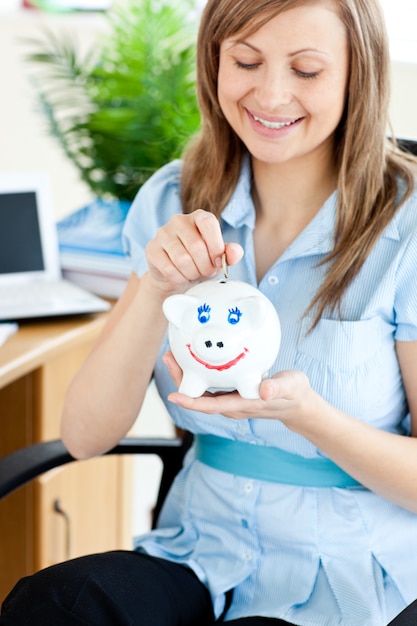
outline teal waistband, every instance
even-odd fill
[[[337,487],[342,488],[359,486],[360,484],[332,461],[326,458],[306,458],[274,447],[270,447],[233,440],[212,435],[195,435],[195,448],[196,458],[203,463],[213,468],[236,475],[259,480],[309,487]]]

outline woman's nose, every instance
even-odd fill
[[[255,93],[259,106],[264,112],[274,111],[283,105],[289,104],[293,100],[293,95],[291,87],[291,79],[282,72],[270,71],[263,75],[256,86]]]

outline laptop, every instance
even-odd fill
[[[85,314],[106,311],[111,307],[108,302],[85,289],[62,278],[60,263],[57,229],[54,217],[50,181],[46,172],[24,172],[20,173],[0,173],[0,321],[15,321],[38,318]]]

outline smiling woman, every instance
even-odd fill
[[[158,528],[136,538],[132,553],[88,557],[23,580],[7,598],[0,624],[26,625],[34,614],[48,624],[98,623],[139,623],[143,626],[211,626],[225,619],[231,625],[295,624],[302,626],[384,626],[417,596],[417,483],[409,478],[417,473],[417,306],[415,271],[417,263],[417,161],[386,140],[390,66],[386,31],[378,0],[208,0],[202,15],[197,46],[197,84],[203,128],[180,159],[166,164],[142,186],[132,205],[124,229],[124,243],[132,263],[132,275],[102,335],[72,383],[65,402],[62,421],[62,437],[72,454],[82,459],[112,447],[132,427],[151,377],[176,425],[194,434],[194,443],[164,505]],[[208,291],[208,281],[228,265],[226,286],[239,281],[258,289],[276,311],[283,331],[278,353],[272,356],[279,340],[266,334],[253,344],[249,333],[229,346],[224,338],[244,328],[253,302],[231,301],[225,309]],[[178,363],[169,349],[164,302],[187,303],[177,322],[184,332]],[[255,353],[274,361],[248,398],[239,386]],[[210,385],[210,391],[184,389],[190,363]],[[234,388],[213,393],[224,373],[243,367]],[[257,325],[261,334],[268,327],[261,317]],[[224,333],[212,333],[215,321]]]

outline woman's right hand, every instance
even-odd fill
[[[146,254],[150,275],[156,286],[166,295],[184,291],[189,288],[191,283],[214,276],[222,268],[222,257],[225,253],[227,265],[235,265],[243,257],[243,249],[238,243],[224,243],[218,219],[211,213],[201,210],[197,210],[190,214],[178,214],[172,217],[167,224],[159,229],[154,239],[147,244]]]
[[[201,211],[197,211],[191,214],[175,216],[157,232],[156,236],[148,245],[146,251],[149,269],[140,279],[133,273],[125,291],[112,310],[107,323],[93,349],[74,379],[68,392],[63,412],[61,434],[65,444],[73,455],[79,458],[88,458],[109,449],[130,430],[139,413],[166,329],[167,321],[162,311],[161,303],[169,294],[184,292],[193,282],[207,278],[218,271],[224,252],[230,266],[239,261],[243,254],[243,249],[237,244],[224,244],[219,223],[214,215]]]

